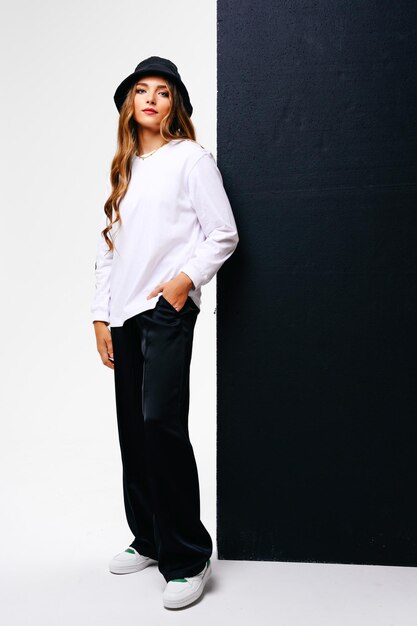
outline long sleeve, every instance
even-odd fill
[[[92,321],[100,320],[109,323],[110,321],[110,278],[113,256],[113,251],[110,251],[108,246],[101,232],[107,224],[107,218],[103,210],[104,202],[102,202],[102,214],[99,223],[99,237],[96,250],[95,271],[95,288],[94,295],[90,310],[92,315]],[[106,182],[106,200],[110,194],[110,181]]]
[[[200,242],[196,247],[193,255],[180,270],[187,274],[193,282],[196,289],[210,281],[224,263],[232,254],[237,246],[239,238],[235,221],[231,206],[223,184],[222,177],[212,153],[207,151],[193,166],[188,175],[188,189],[189,197],[195,210],[206,239]]]

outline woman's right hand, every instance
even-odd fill
[[[106,323],[103,321],[93,321],[96,337],[97,349],[99,353],[103,363],[105,365],[111,369],[114,369],[114,364],[112,360],[114,356],[113,351],[112,341],[111,334]]]

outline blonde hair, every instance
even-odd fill
[[[120,110],[117,138],[117,148],[111,164],[110,179],[112,190],[104,205],[104,210],[109,222],[101,233],[109,247],[110,252],[115,247],[108,233],[117,222],[121,222],[119,206],[127,191],[131,176],[132,160],[135,155],[140,153],[141,148],[138,136],[137,128],[138,124],[134,118],[134,101],[136,90],[136,82],[129,91]],[[182,138],[196,141],[195,128],[184,106],[182,95],[174,82],[164,77],[168,88],[171,104],[170,110],[161,121],[160,128],[160,136],[166,141]],[[116,216],[112,222],[113,211]]]

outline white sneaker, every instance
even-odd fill
[[[149,557],[141,555],[136,549],[131,546],[129,546],[126,550],[114,556],[110,562],[109,567],[110,572],[117,574],[123,574],[136,572],[145,568],[149,565],[157,563],[157,561]]]
[[[205,585],[212,573],[210,559],[209,559],[201,572],[195,576],[169,580],[163,593],[163,604],[165,608],[180,608],[192,603],[201,596]]]

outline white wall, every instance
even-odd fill
[[[2,532],[0,538],[3,563],[7,563],[7,584],[10,599],[17,590],[12,581],[24,576],[30,547],[30,563],[36,563],[37,576],[53,576],[71,563],[77,568],[88,558],[92,574],[132,539],[124,514],[112,371],[102,365],[96,347],[89,309],[94,287],[94,261],[102,188],[116,144],[117,111],[112,98],[116,87],[142,59],[155,54],[174,60],[190,92],[198,141],[216,155],[216,7],[214,1],[162,0],[152,3],[128,1],[25,2],[8,3],[2,13],[0,45],[2,88],[1,110],[2,282],[1,419]],[[199,469],[202,517],[215,543],[215,437],[216,433],[215,362],[215,280],[203,287],[201,312],[196,325],[191,376],[190,433]],[[42,622],[53,616],[60,589],[42,608]],[[26,606],[35,620],[38,599]]]

